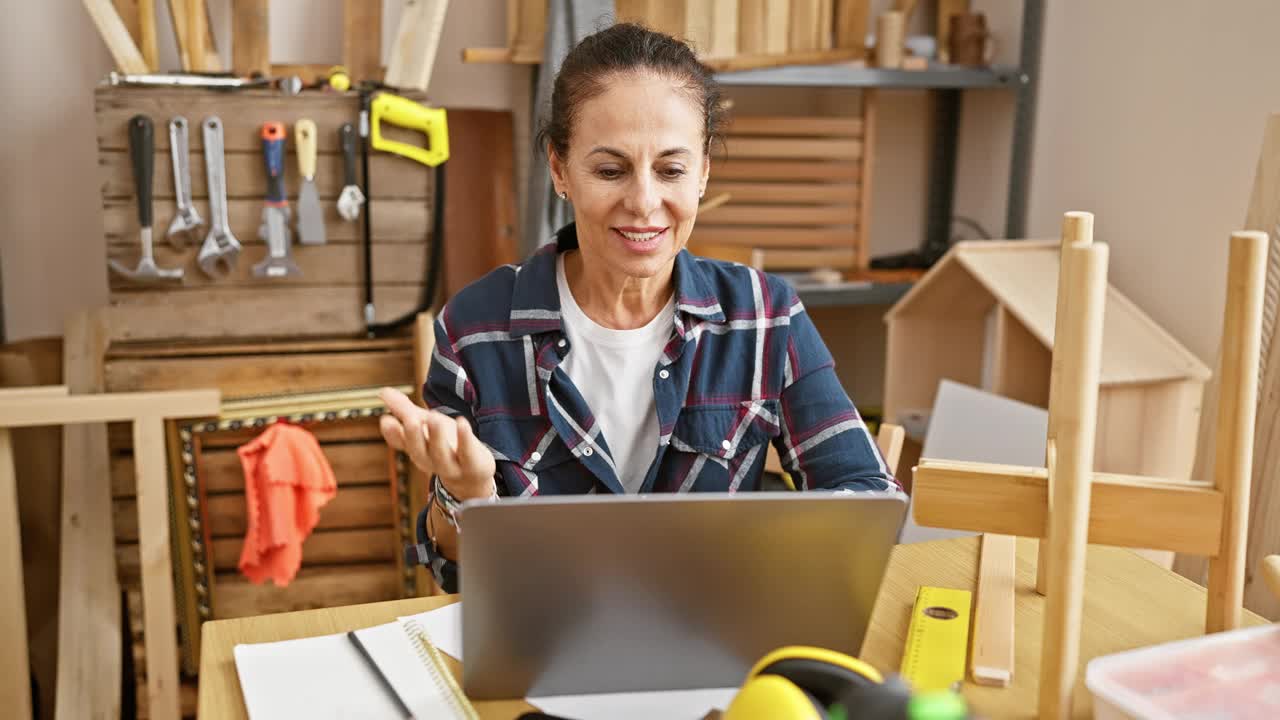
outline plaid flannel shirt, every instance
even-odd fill
[[[794,290],[785,281],[746,266],[699,258],[681,250],[675,261],[674,278],[676,311],[671,336],[652,375],[660,435],[640,492],[747,491],[759,489],[768,442],[773,442],[798,489],[898,491],[900,487],[888,471],[874,441],[836,376],[832,359]],[[623,493],[608,444],[583,397],[559,365],[572,348],[564,335],[556,279],[556,253],[578,247],[572,224],[522,264],[501,267],[460,291],[444,308],[435,322],[436,343],[425,386],[427,405],[449,415],[464,415],[496,458],[500,496],[604,492]]]

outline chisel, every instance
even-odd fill
[[[301,179],[297,208],[297,223],[301,245],[321,245],[326,243],[324,218],[314,180],[316,169],[316,124],[312,120],[304,118],[298,120],[295,125],[295,146]]]

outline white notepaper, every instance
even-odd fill
[[[462,602],[457,602],[443,607],[410,616],[398,618],[403,621],[415,621],[427,634],[435,648],[461,662],[463,658],[462,629]]]
[[[576,720],[650,720],[657,717],[672,720],[701,720],[711,709],[725,710],[738,691],[737,687],[683,690],[589,694],[527,698],[528,702],[546,713]]]

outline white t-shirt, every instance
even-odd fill
[[[659,429],[653,383],[657,364],[672,332],[674,321],[674,295],[654,319],[640,329],[624,330],[606,328],[594,322],[585,314],[572,296],[565,273],[564,258],[562,253],[557,260],[557,283],[565,333],[570,343],[570,350],[560,365],[585,399],[608,445],[623,489],[630,493],[638,492],[658,448]]]

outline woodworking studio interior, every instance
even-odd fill
[[[1280,64],[1280,2],[1266,0],[11,0],[0,35],[0,557],[0,716],[17,720],[905,720],[1280,719],[1280,556],[1280,85],[1266,79]]]

